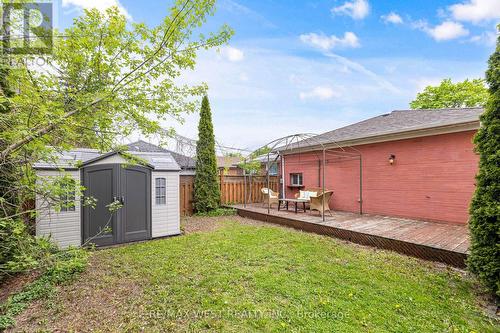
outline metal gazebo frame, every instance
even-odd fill
[[[325,192],[325,173],[327,162],[327,153],[336,156],[340,158],[359,159],[359,215],[363,214],[363,203],[362,192],[363,188],[362,165],[362,156],[359,150],[351,146],[341,146],[334,141],[323,142],[317,138],[317,134],[307,133],[300,134],[295,134],[279,138],[270,142],[256,150],[243,160],[245,164],[249,160],[255,160],[258,156],[253,156],[255,152],[264,149],[268,149],[266,167],[266,184],[268,191],[268,200],[267,213],[270,214],[270,197],[269,193],[270,185],[270,173],[271,165],[279,160],[281,168],[279,175],[278,187],[281,183],[280,197],[285,198],[285,165],[283,156],[285,156],[284,151],[288,154],[300,154],[305,150],[313,152],[322,151],[322,158],[320,159],[318,155],[318,160],[322,161],[321,172],[322,193]],[[247,201],[247,173],[244,171],[244,207],[246,207]],[[325,221],[325,199],[323,196],[322,205],[322,221]],[[276,156],[272,162],[270,158],[272,154]]]

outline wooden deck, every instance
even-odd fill
[[[326,215],[324,223],[317,212],[296,213],[292,211],[279,211],[275,208],[271,209],[269,215],[266,207],[261,204],[248,204],[244,206],[240,204],[230,206],[237,209],[239,215],[263,221],[279,224],[310,232],[327,235],[365,245],[392,250],[405,254],[429,260],[442,262],[458,267],[464,267],[469,245],[468,229],[466,225],[449,224],[414,220],[393,217],[370,215],[362,215],[346,212],[332,212],[332,216]]]

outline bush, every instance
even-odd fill
[[[53,254],[57,253],[60,249],[47,239],[41,238],[37,238],[29,234],[25,223],[19,219],[2,219],[0,222],[0,282],[7,276],[31,270],[49,266],[52,259]]]
[[[68,281],[84,270],[87,264],[88,252],[82,249],[71,248],[62,252],[50,239],[37,237],[30,235],[24,222],[16,219],[2,219],[0,223],[0,282],[8,276],[38,269],[42,274],[39,278],[27,286],[20,292],[10,297],[4,304],[0,305],[0,331],[15,325],[14,317],[23,311],[31,301],[50,295],[54,290],[54,286]]]
[[[66,283],[74,279],[78,274],[84,270],[87,264],[88,252],[83,249],[71,248],[65,251],[59,251],[53,254],[50,267],[36,280],[24,288],[21,292],[9,297],[5,303],[0,306],[0,332],[16,324],[15,323],[14,317],[22,312],[28,306],[31,301],[47,297],[55,291],[55,286],[59,284]]]
[[[471,238],[470,254],[468,258],[468,266],[471,272],[475,273],[486,286],[500,297],[500,201],[500,109],[500,36],[497,41],[496,51],[491,56],[489,60],[489,67],[486,73],[486,79],[488,83],[490,95],[485,112],[481,116],[481,127],[475,136],[476,152],[480,155],[479,170],[476,180],[477,184],[475,193],[470,206],[470,213],[471,217],[469,223]]]
[[[198,212],[194,215],[197,216],[205,216],[209,217],[226,216],[232,216],[236,215],[236,209],[230,208],[217,208],[217,209],[206,212]]]

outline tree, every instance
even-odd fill
[[[251,175],[256,174],[261,170],[261,166],[263,162],[267,163],[267,160],[263,161],[258,158],[268,157],[266,156],[272,149],[267,146],[263,146],[254,151],[248,155],[246,159],[242,162],[237,165],[247,173]]]
[[[210,107],[208,97],[204,96],[202,100],[198,130],[198,138],[196,150],[196,170],[194,188],[194,208],[196,212],[207,212],[218,208],[220,201],[220,191],[217,176],[217,161],[215,151],[215,140]]]
[[[489,59],[489,67],[486,73],[486,79],[489,86],[490,97],[487,104],[485,112],[481,115],[481,126],[474,138],[476,150],[480,157],[478,174],[476,178],[476,190],[470,206],[470,217],[469,226],[471,238],[470,254],[468,258],[468,268],[474,273],[495,293],[500,296],[500,184],[500,60],[500,36],[497,41],[496,49]]]
[[[485,86],[483,79],[466,80],[462,82],[453,83],[450,79],[445,79],[437,86],[427,86],[423,92],[417,94],[417,98],[410,103],[410,107],[413,109],[427,109],[448,108],[471,107],[484,107],[488,98],[488,90]]]
[[[206,20],[215,11],[215,0],[176,0],[167,15],[158,26],[149,27],[142,23],[130,23],[119,11],[117,7],[110,8],[104,13],[97,10],[86,10],[82,16],[75,19],[72,26],[61,32],[55,31],[52,54],[33,57],[3,54],[7,59],[0,64],[0,208],[0,270],[4,269],[4,258],[13,257],[29,262],[27,255],[17,253],[21,248],[16,241],[4,247],[3,239],[10,239],[25,212],[22,203],[36,194],[52,199],[57,192],[56,188],[50,193],[43,192],[36,181],[30,164],[40,159],[50,160],[59,152],[83,145],[107,151],[117,148],[121,138],[135,132],[145,136],[157,135],[163,138],[170,132],[162,127],[172,119],[182,119],[183,115],[196,110],[197,104],[193,97],[203,96],[207,89],[206,84],[188,85],[178,83],[182,73],[195,67],[198,50],[217,47],[226,43],[234,32],[224,24],[219,31],[203,34],[199,32]],[[45,66],[35,66],[33,59],[44,60]]]
[[[137,131],[146,136],[155,135],[166,136],[160,123],[182,118],[183,114],[195,111],[196,103],[191,97],[204,95],[207,88],[205,84],[191,86],[179,84],[179,77],[184,70],[194,69],[197,51],[219,46],[227,42],[233,31],[224,25],[219,32],[196,36],[195,33],[206,20],[207,16],[213,14],[215,1],[198,1],[178,0],[160,25],[151,28],[141,23],[129,23],[116,7],[108,9],[104,14],[94,9],[87,11],[62,33],[55,33],[53,53],[44,57],[47,66],[35,67],[25,58],[14,58],[2,64],[16,63],[7,70],[2,69],[1,83],[0,105],[7,105],[12,112],[0,112],[0,174],[11,171],[12,166],[23,167],[41,158],[50,159],[55,152],[70,149],[76,145],[86,145],[106,151],[115,148],[120,138]],[[19,177],[8,185],[10,194],[24,190],[30,192],[34,183],[32,178],[27,182],[18,178],[29,176],[30,170],[15,173]],[[15,86],[16,94],[8,93],[3,87]],[[0,217],[11,215],[10,210],[0,209]],[[2,196],[0,206],[5,203]]]

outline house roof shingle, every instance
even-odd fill
[[[217,156],[217,167],[220,168],[228,168],[237,166],[237,165],[243,161],[243,158],[238,156]]]
[[[390,113],[381,115],[350,125],[333,130],[313,137],[305,140],[289,149],[302,148],[324,144],[337,143],[385,135],[389,134],[393,134],[460,124],[479,121],[479,117],[484,110],[483,108],[445,108],[443,109],[426,109],[404,110],[395,110]]]
[[[170,153],[177,163],[182,169],[196,169],[196,161],[192,158],[169,150],[144,141],[139,139],[138,141],[131,143],[127,145],[130,151],[153,152],[166,152]]]

